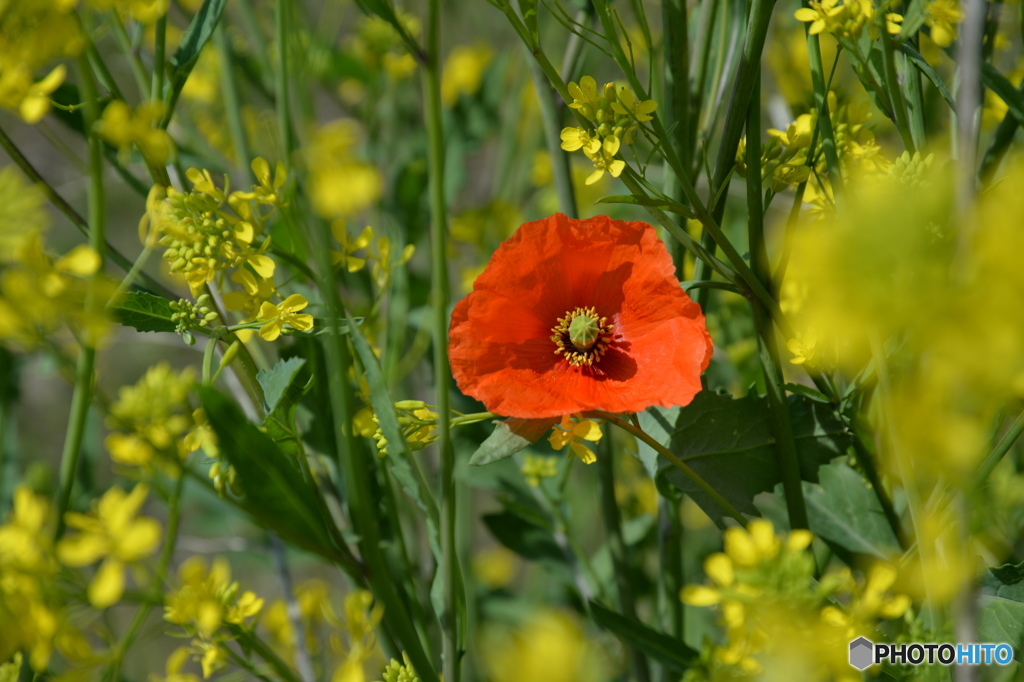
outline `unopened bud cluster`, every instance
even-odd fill
[[[398,401],[395,406],[399,413],[398,420],[404,438],[410,450],[415,451],[422,449],[437,439],[436,428],[437,414],[429,409],[424,402],[413,400]],[[378,449],[379,456],[384,458],[388,453],[387,447],[389,442],[379,427],[373,436]],[[374,414],[373,421],[379,425],[379,418]]]
[[[185,299],[180,299],[169,304],[173,312],[170,319],[176,324],[175,331],[183,336],[189,345],[194,344],[190,331],[200,328],[208,328],[211,322],[218,318],[218,314],[206,305],[210,299],[209,294],[203,294],[198,297],[195,303]]]

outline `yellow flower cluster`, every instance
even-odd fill
[[[357,124],[353,120],[342,119],[326,124],[315,131],[304,153],[309,171],[309,188],[311,202],[315,211],[323,218],[330,219],[357,214],[372,205],[380,196],[382,189],[382,179],[378,168],[355,157],[355,148],[359,137]]]
[[[129,494],[117,487],[112,487],[96,502],[90,514],[67,512],[65,518],[69,529],[79,530],[77,534],[64,536],[55,548],[60,562],[71,567],[84,567],[103,560],[88,588],[88,599],[94,607],[101,609],[117,604],[123,594],[125,585],[125,573],[127,566],[137,564],[155,552],[160,542],[161,530],[158,521],[145,517],[138,517],[138,513],[148,494],[148,486],[140,482]]]
[[[847,665],[846,644],[857,636],[871,634],[878,619],[897,619],[910,607],[910,598],[889,592],[896,579],[896,569],[881,563],[871,568],[865,581],[856,581],[847,569],[827,574],[816,582],[814,559],[807,550],[813,538],[809,531],[799,530],[778,538],[770,521],[756,518],[747,529],[732,527],[724,532],[724,552],[710,555],[703,566],[711,584],[685,586],[680,597],[691,606],[717,606],[726,635],[725,646],[714,647],[698,666],[687,672],[687,681],[718,679],[723,677],[754,678],[765,672],[791,675],[793,679],[820,679],[859,680],[861,676]]]
[[[106,446],[113,461],[132,466],[150,466],[161,455],[169,461],[183,461],[189,452],[198,448],[201,440],[195,437],[186,439],[186,434],[199,429],[189,404],[188,395],[195,384],[196,374],[191,367],[176,373],[167,362],[162,361],[148,369],[145,375],[134,385],[120,387],[118,398],[110,407],[107,425],[112,431],[106,439]]]
[[[42,207],[42,197],[36,189],[27,185],[13,169],[5,169],[0,175],[0,341],[7,341],[29,348],[41,343],[64,323],[70,324],[87,340],[94,344],[105,334],[106,324],[102,314],[86,312],[85,297],[91,287],[99,298],[104,299],[114,292],[112,283],[92,278],[84,285],[81,279],[98,273],[102,264],[99,255],[88,245],[77,246],[61,258],[53,258],[45,249],[42,235],[49,225]]]
[[[173,141],[167,132],[157,126],[163,112],[162,105],[150,102],[141,104],[133,111],[124,101],[116,100],[108,104],[95,128],[96,132],[108,142],[118,147],[122,163],[126,161],[132,145],[136,146],[147,161],[156,165],[164,165],[173,152]]]
[[[459,46],[452,49],[445,61],[442,71],[441,94],[442,102],[448,107],[454,106],[461,95],[469,96],[475,94],[480,88],[484,72],[493,59],[494,51],[485,45],[471,46]]]
[[[438,438],[436,431],[437,413],[430,410],[424,402],[413,400],[407,400],[394,403],[399,414],[398,421],[401,426],[403,436],[409,449],[413,451],[421,450]],[[387,448],[388,442],[382,431],[378,427],[373,434],[381,458],[388,454]],[[375,424],[380,422],[374,414],[372,420]]]
[[[389,664],[382,673],[383,680],[380,682],[420,682],[409,659],[407,654],[403,651],[403,662],[401,663],[392,658]]]
[[[586,442],[597,443],[602,437],[602,432],[598,423],[584,418],[579,414],[573,415],[563,415],[559,424],[555,425],[549,437],[550,444],[556,450],[560,450],[569,444],[570,449],[570,455],[575,454],[586,464],[590,464],[596,461],[596,455]]]
[[[178,571],[181,586],[166,597],[165,620],[180,626],[193,638],[189,651],[201,661],[204,680],[227,664],[226,643],[234,637],[224,626],[232,625],[247,629],[251,627],[250,619],[260,613],[265,602],[250,590],[240,594],[239,583],[231,581],[230,566],[225,559],[218,557],[209,570],[203,558],[191,557],[181,564]]]
[[[931,28],[930,38],[938,47],[948,47],[957,39],[957,25],[964,20],[964,14],[960,7],[960,0],[930,0],[926,6],[925,24]]]
[[[812,35],[828,32],[838,38],[856,40],[861,35],[863,28],[867,25],[872,38],[877,38],[877,29],[874,22],[877,12],[872,0],[844,0],[843,4],[838,4],[840,0],[811,0],[808,7],[797,10],[794,15],[797,20],[811,24],[809,31]],[[890,34],[899,34],[903,16],[895,13],[885,13],[886,31]]]
[[[520,471],[528,485],[535,487],[539,486],[542,479],[557,476],[557,463],[556,459],[551,457],[537,456],[527,453],[524,458]]]
[[[591,129],[568,127],[561,131],[562,149],[569,151],[583,150],[584,154],[594,163],[595,170],[586,180],[587,186],[600,180],[606,171],[614,177],[618,177],[625,168],[625,161],[615,158],[623,144],[632,145],[634,132],[640,123],[650,121],[658,103],[652,100],[639,101],[634,93],[626,87],[616,88],[614,83],[607,83],[599,94],[595,79],[585,75],[578,84],[574,82],[569,84],[569,92],[575,100],[567,106],[576,110],[595,126]]]
[[[371,276],[379,289],[386,290],[390,282],[392,268],[406,265],[415,253],[415,245],[409,244],[404,247],[397,258],[393,258],[391,239],[385,235],[378,236],[374,243],[375,232],[371,226],[366,226],[356,238],[352,239],[347,232],[347,222],[343,219],[337,219],[331,223],[332,235],[341,247],[341,251],[331,251],[332,265],[344,264],[349,273],[359,272],[371,263]],[[360,251],[364,255],[354,255]]]
[[[50,514],[48,502],[24,486],[20,486],[14,491],[12,511],[5,523],[0,526],[0,661],[8,661],[18,651],[25,651],[30,665],[36,671],[44,671],[49,661],[60,620],[52,598],[52,583],[58,567],[52,553],[51,530],[48,526]]]

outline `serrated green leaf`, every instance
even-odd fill
[[[640,415],[641,428],[668,447],[742,513],[759,515],[752,499],[760,493],[772,490],[781,479],[772,430],[770,407],[766,398],[752,394],[736,401],[727,394],[701,392],[688,406],[681,408],[653,408]],[[844,453],[850,443],[850,437],[844,426],[826,405],[798,396],[788,396],[802,479],[817,482],[817,468]],[[664,476],[675,486],[689,495],[717,523],[721,525],[726,512],[682,473],[658,456],[652,448],[641,443],[638,453],[648,472],[655,476]]]
[[[243,495],[243,506],[257,523],[297,546],[335,560],[339,559],[325,517],[326,509],[320,504],[322,500],[313,483],[305,478],[294,461],[283,453],[270,437],[246,419],[240,408],[213,387],[200,387],[198,391],[203,408],[217,437],[220,452],[235,469]]]
[[[267,415],[273,413],[282,398],[301,368],[305,363],[304,359],[297,357],[292,357],[285,360],[280,360],[271,370],[260,370],[257,374],[257,380],[263,390]]]
[[[898,541],[887,520],[876,495],[864,478],[845,463],[839,462],[822,466],[818,471],[819,485],[804,481],[803,486],[809,521],[810,530],[817,535],[832,541],[856,553],[869,554],[881,559],[888,559],[899,552]]]
[[[523,419],[511,418],[506,420],[496,421],[494,431],[480,445],[469,460],[470,465],[481,466],[502,460],[513,455],[531,445],[540,439],[556,421],[549,419]]]
[[[176,323],[170,319],[174,312],[170,306],[170,301],[164,298],[144,292],[131,291],[125,294],[109,308],[114,319],[124,326],[130,326],[141,332],[176,332]]]
[[[611,610],[592,600],[590,606],[594,621],[602,628],[616,635],[624,644],[633,648],[674,671],[683,672],[699,659],[699,654],[682,641],[659,632],[637,620]]]
[[[632,195],[611,195],[598,199],[594,204],[624,204],[641,206],[659,209],[681,215],[687,218],[694,218],[694,214],[692,210],[685,206],[678,203],[652,197],[640,197]]]
[[[979,640],[985,642],[1006,642],[1019,649],[1024,638],[1024,603],[998,596],[981,596],[979,600],[979,609],[977,619],[977,631]]]

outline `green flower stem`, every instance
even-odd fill
[[[828,175],[838,211],[844,209],[844,188],[836,143],[827,100],[828,87],[825,81],[820,46],[819,36],[810,34],[810,24],[805,24],[807,44],[818,126],[820,128]],[[804,0],[803,6],[808,7],[808,1]]]
[[[240,105],[233,72],[233,55],[229,44],[225,25],[221,23],[216,28],[213,35],[214,46],[217,51],[220,71],[220,81],[228,128],[230,134],[235,155],[236,164],[243,174],[250,182],[254,180],[249,162],[251,161],[247,138],[241,116]],[[311,279],[315,279],[311,271],[305,274]]]
[[[439,615],[442,632],[442,671],[444,682],[460,682],[462,647],[459,623],[464,597],[460,592],[458,553],[456,545],[456,484],[454,474],[454,453],[450,436],[449,394],[451,377],[447,349],[449,287],[447,265],[447,212],[444,191],[445,153],[440,92],[440,0],[429,0],[425,36],[425,61],[421,70],[425,120],[428,142],[429,198],[431,217],[431,300],[433,311],[434,375],[437,410],[438,450],[440,454],[441,560],[443,604],[444,612]]]
[[[295,664],[302,682],[314,682],[315,678],[312,663],[307,646],[305,628],[302,622],[301,611],[295,596],[291,574],[288,565],[285,547],[280,538],[272,533],[268,533],[271,552],[281,586],[288,619],[291,624],[293,633],[293,639],[292,643],[295,648]]]
[[[114,292],[108,300],[105,306],[108,308],[120,299],[121,295],[127,291],[141,272],[153,251],[155,248],[147,243],[131,268],[120,282]]]
[[[885,516],[901,548],[905,551],[910,548],[903,531],[899,516],[896,512],[891,499],[882,482],[874,457],[865,444],[864,434],[857,428],[859,420],[855,420],[852,425],[853,435],[853,444],[857,460],[864,472],[876,495]]]
[[[900,85],[895,63],[895,36],[884,33],[882,40],[882,51],[884,70],[884,82],[894,116],[894,122],[906,149],[912,154],[917,150],[907,117],[907,111]]]
[[[673,145],[686,170],[692,156],[690,145],[690,112],[689,51],[686,1],[682,0],[664,0],[662,7],[664,32],[664,78],[665,124],[672,131],[670,139],[662,142]],[[681,184],[671,171],[671,167],[666,160],[664,190],[673,200],[682,203],[684,196]],[[678,241],[673,241],[669,247],[675,263],[678,278],[683,280],[684,258]]]
[[[598,577],[586,552],[577,538],[573,534],[562,508],[562,490],[575,457],[574,455],[563,469],[561,483],[555,486],[559,495],[554,498],[543,485],[532,488],[536,496],[545,503],[553,522],[553,535],[556,542],[562,550],[573,572],[577,589],[587,609],[590,598],[603,599],[602,584]]]
[[[610,436],[602,440],[597,458],[597,466],[600,485],[601,511],[613,565],[618,595],[618,607],[621,613],[629,618],[637,619],[634,587],[631,578],[631,568],[621,526],[621,514],[615,495],[614,464],[614,449],[613,440]],[[643,653],[630,646],[630,656],[633,678],[638,682],[649,682],[650,678],[649,664]]]
[[[56,537],[61,538],[65,528],[64,514],[68,511],[95,380],[94,372],[96,349],[86,340],[81,347],[76,370],[76,377],[67,429],[61,457]],[[88,230],[91,246],[100,255],[101,263],[105,254],[105,198],[103,182],[102,142],[96,134],[88,134],[89,165],[88,206]],[[86,105],[83,111],[86,131],[90,131],[99,114],[98,91],[87,55],[79,58],[83,94]],[[98,286],[103,275],[101,268],[90,280],[85,298],[85,310],[87,315],[100,314],[103,303],[99,299]]]
[[[153,583],[157,590],[162,590],[171,564],[178,537],[180,522],[180,503],[183,493],[186,474],[183,467],[176,472],[175,486],[168,502],[168,512],[167,531],[156,574]],[[153,608],[158,603],[162,604],[162,600],[157,602],[146,601],[138,608],[125,632],[111,653],[111,659],[104,678],[114,681],[121,680],[120,670],[124,657],[128,652]]]
[[[215,357],[215,352],[219,339],[219,334],[212,334],[207,338],[202,365],[202,384],[208,386],[212,384],[213,369],[213,365]]]
[[[536,60],[529,59],[528,65],[541,110],[545,141],[551,160],[556,191],[559,201],[560,211],[571,218],[578,218],[578,213],[572,180],[570,154],[561,148],[559,115],[554,91]]]
[[[85,27],[83,22],[82,34],[86,44],[86,48],[85,53],[94,73],[94,77],[117,99],[125,101],[125,97],[113,77],[98,51],[92,40],[90,31]]]
[[[919,151],[927,148],[927,140],[925,116],[925,106],[922,87],[922,75],[920,69],[908,58],[904,54],[903,59],[905,80],[902,85],[904,91],[903,95],[905,101],[909,127],[915,149]],[[916,35],[911,41],[914,47],[918,47]]]
[[[277,62],[277,69],[275,73],[275,103],[278,122],[278,133],[280,140],[282,160],[289,169],[292,162],[292,153],[294,149],[293,138],[291,134],[291,124],[289,100],[288,75],[288,47],[290,35],[288,31],[290,0],[275,0],[275,43]]]
[[[250,650],[254,652],[272,668],[276,676],[287,682],[303,682],[292,670],[290,666],[281,659],[266,643],[251,630],[234,624],[227,626],[244,650]],[[246,669],[255,674],[255,668],[250,667]]]
[[[112,27],[115,38],[129,64],[142,100],[149,100],[151,96],[150,81],[138,53],[132,47],[131,40],[119,15],[116,10],[108,13],[109,23]]]
[[[994,448],[988,454],[980,466],[976,476],[975,487],[980,489],[985,483],[992,472],[1001,460],[1009,451],[1024,430],[1024,413],[1020,413]]]
[[[684,606],[679,596],[685,583],[683,561],[684,528],[681,521],[680,504],[681,500],[658,496],[658,550],[661,568],[658,594],[660,619],[665,632],[678,640],[683,641],[685,633],[685,621]],[[675,680],[667,669],[662,680]]]
[[[758,343],[772,418],[772,426],[791,528],[809,528],[801,480],[799,463],[782,373],[774,326],[770,315],[757,300],[750,302],[758,338]],[[748,237],[754,273],[771,290],[770,267],[764,235],[761,176],[761,136],[760,73],[754,79],[746,120],[747,143],[746,148],[747,180]]]
[[[698,135],[700,114],[705,91],[712,44],[712,30],[721,0],[705,0],[698,5],[700,14],[697,27],[695,53],[698,57],[692,77],[694,81],[690,95],[692,99],[690,113],[691,124],[688,131],[689,147],[691,154],[690,158],[683,157],[687,164],[687,170],[694,174],[698,172],[699,162],[695,153]]]
[[[151,98],[154,103],[159,103],[163,101],[163,95],[165,76],[165,59],[167,18],[166,13],[157,20],[155,27],[155,45],[153,63]],[[221,85],[224,87],[224,80]],[[229,86],[233,88],[233,83]]]
[[[8,155],[25,175],[62,214],[84,235],[91,240],[89,223],[61,196],[49,182],[45,180],[19,149],[4,129],[0,126],[0,145]],[[132,261],[118,251],[105,240],[99,253],[105,253],[116,265],[126,272],[130,272],[133,267]],[[139,277],[145,282],[146,286],[157,294],[169,299],[175,300],[179,297],[163,285],[145,273],[139,273]]]
[[[630,433],[647,444],[682,472],[725,511],[737,521],[741,526],[746,527],[748,521],[740,512],[698,474],[681,459],[663,445],[640,428],[622,419],[618,416],[604,411],[585,412],[585,416],[594,416],[609,422]]]

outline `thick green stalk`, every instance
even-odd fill
[[[165,14],[157,20],[155,28],[155,44],[152,83],[152,100],[155,102],[162,102],[165,76],[165,59],[167,18]],[[224,81],[221,82],[223,87]]]
[[[602,411],[592,411],[583,414],[587,416],[594,416],[609,422],[630,433],[651,447],[683,473],[727,513],[731,516],[742,526],[746,527],[747,521],[743,515],[717,491],[681,459],[670,450],[644,431],[614,414]]]
[[[225,25],[221,24],[214,30],[213,41],[217,51],[220,71],[220,82],[228,127],[236,159],[236,164],[243,174],[252,181],[252,172],[249,164],[251,159],[244,127],[242,122],[238,95],[233,74],[233,54],[229,45]]]
[[[803,494],[799,463],[782,373],[774,326],[769,312],[757,301],[750,301],[758,338],[758,343],[772,418],[772,426],[791,528],[808,528],[806,505]],[[747,141],[746,149],[747,183],[748,237],[754,273],[771,290],[770,267],[764,235],[761,173],[760,73],[754,80],[746,121]]]
[[[908,58],[904,55],[903,60],[905,78],[903,84],[904,95],[910,132],[916,150],[920,151],[925,149],[927,145],[927,140],[925,116],[925,107],[922,86],[922,75],[920,69]],[[916,48],[916,37],[911,41]]]
[[[684,170],[688,168],[692,157],[690,142],[690,112],[689,51],[686,1],[682,0],[663,0],[664,47],[664,110],[665,124],[670,132],[671,138],[663,143],[675,145],[675,151],[682,161]],[[670,167],[666,161],[665,174],[665,192],[675,201],[682,202],[684,195],[681,184],[671,171]],[[681,249],[681,244],[673,240],[669,244],[679,278],[683,279],[684,254]]]
[[[977,472],[975,486],[979,488],[984,485],[988,477],[1002,459],[1009,451],[1024,430],[1024,412],[1017,417],[1001,439],[987,456],[980,466]]]
[[[746,114],[753,90],[755,79],[760,73],[761,58],[775,0],[752,0],[746,36],[736,81],[727,111],[726,119],[709,190],[709,197],[713,198],[721,193],[724,197],[711,208],[712,212],[711,219],[716,226],[721,224],[726,204],[724,193],[735,165],[738,146],[743,133]],[[721,239],[706,227],[701,244],[713,254],[715,241],[724,249],[738,271],[735,261],[728,252],[724,235]],[[698,264],[694,273],[694,280],[711,279],[706,265]],[[705,309],[709,299],[710,289],[698,290],[695,300]]]
[[[96,350],[89,339],[84,337],[76,369],[76,379],[61,459],[56,536],[60,537],[65,529],[64,514],[69,508],[80,452],[93,391]],[[101,263],[105,254],[105,199],[103,181],[102,141],[92,130],[93,125],[99,117],[99,107],[97,87],[87,56],[83,55],[79,60],[83,95],[86,105],[83,109],[85,128],[88,133],[89,166],[88,205],[88,221],[90,245],[100,256]],[[99,298],[98,286],[103,275],[101,268],[88,283],[85,300],[86,315],[100,315],[105,302]]]
[[[606,532],[606,536],[612,559],[618,595],[618,608],[623,615],[637,620],[635,592],[631,577],[631,567],[621,527],[621,515],[615,495],[614,464],[614,451],[613,440],[610,435],[602,441],[597,459],[597,465],[600,484],[601,510]],[[648,661],[642,652],[631,647],[630,658],[635,682],[649,682],[650,676]]]
[[[561,212],[573,219],[578,217],[575,194],[572,182],[570,155],[561,148],[560,135],[561,130],[555,93],[538,63],[530,58],[528,62],[531,75],[540,106],[544,131],[545,141],[551,161],[556,191]]]
[[[442,631],[442,668],[444,682],[460,682],[462,645],[460,640],[459,613],[464,598],[459,589],[458,551],[456,545],[456,485],[454,475],[454,453],[450,436],[449,394],[451,377],[447,349],[449,287],[447,265],[447,211],[444,190],[444,158],[445,152],[440,91],[440,0],[430,0],[428,6],[424,63],[421,70],[425,121],[428,141],[429,199],[431,218],[431,290],[433,317],[435,403],[437,407],[438,451],[440,455],[441,559],[443,606],[444,612],[439,614]]]
[[[288,30],[289,10],[291,0],[276,0],[275,7],[275,22],[276,28],[275,43],[277,62],[277,69],[275,73],[275,102],[281,150],[281,159],[289,169],[292,161],[293,142],[291,131],[288,79],[288,43],[290,35]]]

